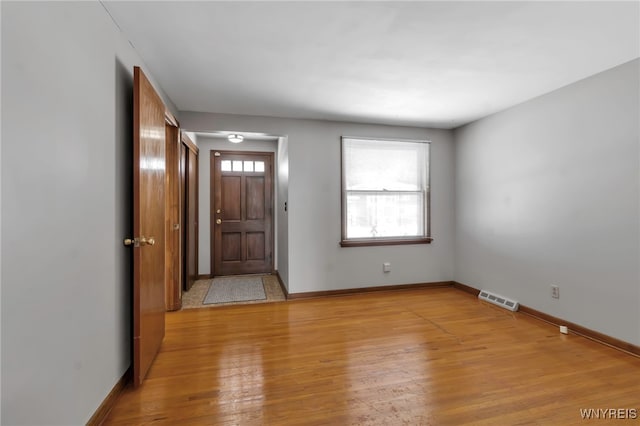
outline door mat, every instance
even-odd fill
[[[266,298],[262,277],[221,277],[213,279],[208,292],[202,304],[213,304],[250,301],[259,300],[265,300]]]

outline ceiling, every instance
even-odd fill
[[[640,2],[313,2],[232,2],[102,1],[106,9],[145,62],[146,66],[179,110],[406,125],[426,127],[454,128],[631,60],[640,56]]]

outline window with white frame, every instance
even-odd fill
[[[370,138],[342,137],[342,246],[431,243],[429,221],[429,153],[430,143],[426,141],[396,140]]]

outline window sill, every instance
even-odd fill
[[[377,239],[343,240],[339,243],[341,247],[356,247],[377,246],[400,245],[430,244],[433,240],[433,238],[429,237],[424,238],[398,239]]]

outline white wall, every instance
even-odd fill
[[[278,203],[276,209],[276,214],[278,225],[278,229],[276,238],[276,242],[278,249],[278,255],[276,268],[282,280],[288,291],[289,273],[289,249],[288,245],[289,235],[289,226],[287,206],[288,202],[289,172],[288,141],[288,137],[280,137],[278,141],[277,158],[278,167],[277,194]]]
[[[87,421],[130,365],[130,309],[131,277],[130,251],[121,242],[131,232],[132,69],[133,65],[144,65],[98,2],[2,3],[2,309],[2,425],[79,425]]]
[[[455,279],[473,287],[491,289],[533,308],[637,345],[640,341],[640,254],[639,95],[640,61],[636,60],[456,130],[456,258]],[[550,297],[550,284],[560,285],[560,300]]]
[[[233,151],[277,152],[277,142],[273,140],[252,140],[248,138],[239,144],[231,143],[221,137],[209,137],[198,135],[197,144],[199,149],[198,170],[199,195],[198,238],[198,269],[199,274],[207,275],[211,273],[211,227],[210,214],[211,210],[210,201],[210,183],[211,159],[210,154],[212,150]],[[278,180],[277,165],[275,163],[274,180]],[[277,216],[275,222],[275,237],[278,231]],[[278,256],[276,251],[274,259],[277,265]],[[277,162],[277,155],[274,155],[274,162]],[[274,201],[277,201],[277,192],[274,196]]]
[[[192,131],[213,131],[233,129],[287,136],[289,176],[288,185],[288,278],[286,282],[291,293],[295,293],[386,285],[451,280],[453,275],[453,156],[452,131],[323,121],[186,112],[181,112],[181,126]],[[341,231],[340,139],[342,135],[357,136],[390,137],[431,140],[432,232],[436,242],[428,245],[340,248]],[[382,264],[385,260],[392,263],[393,271],[389,274],[382,273]],[[284,256],[281,248],[279,256]]]

